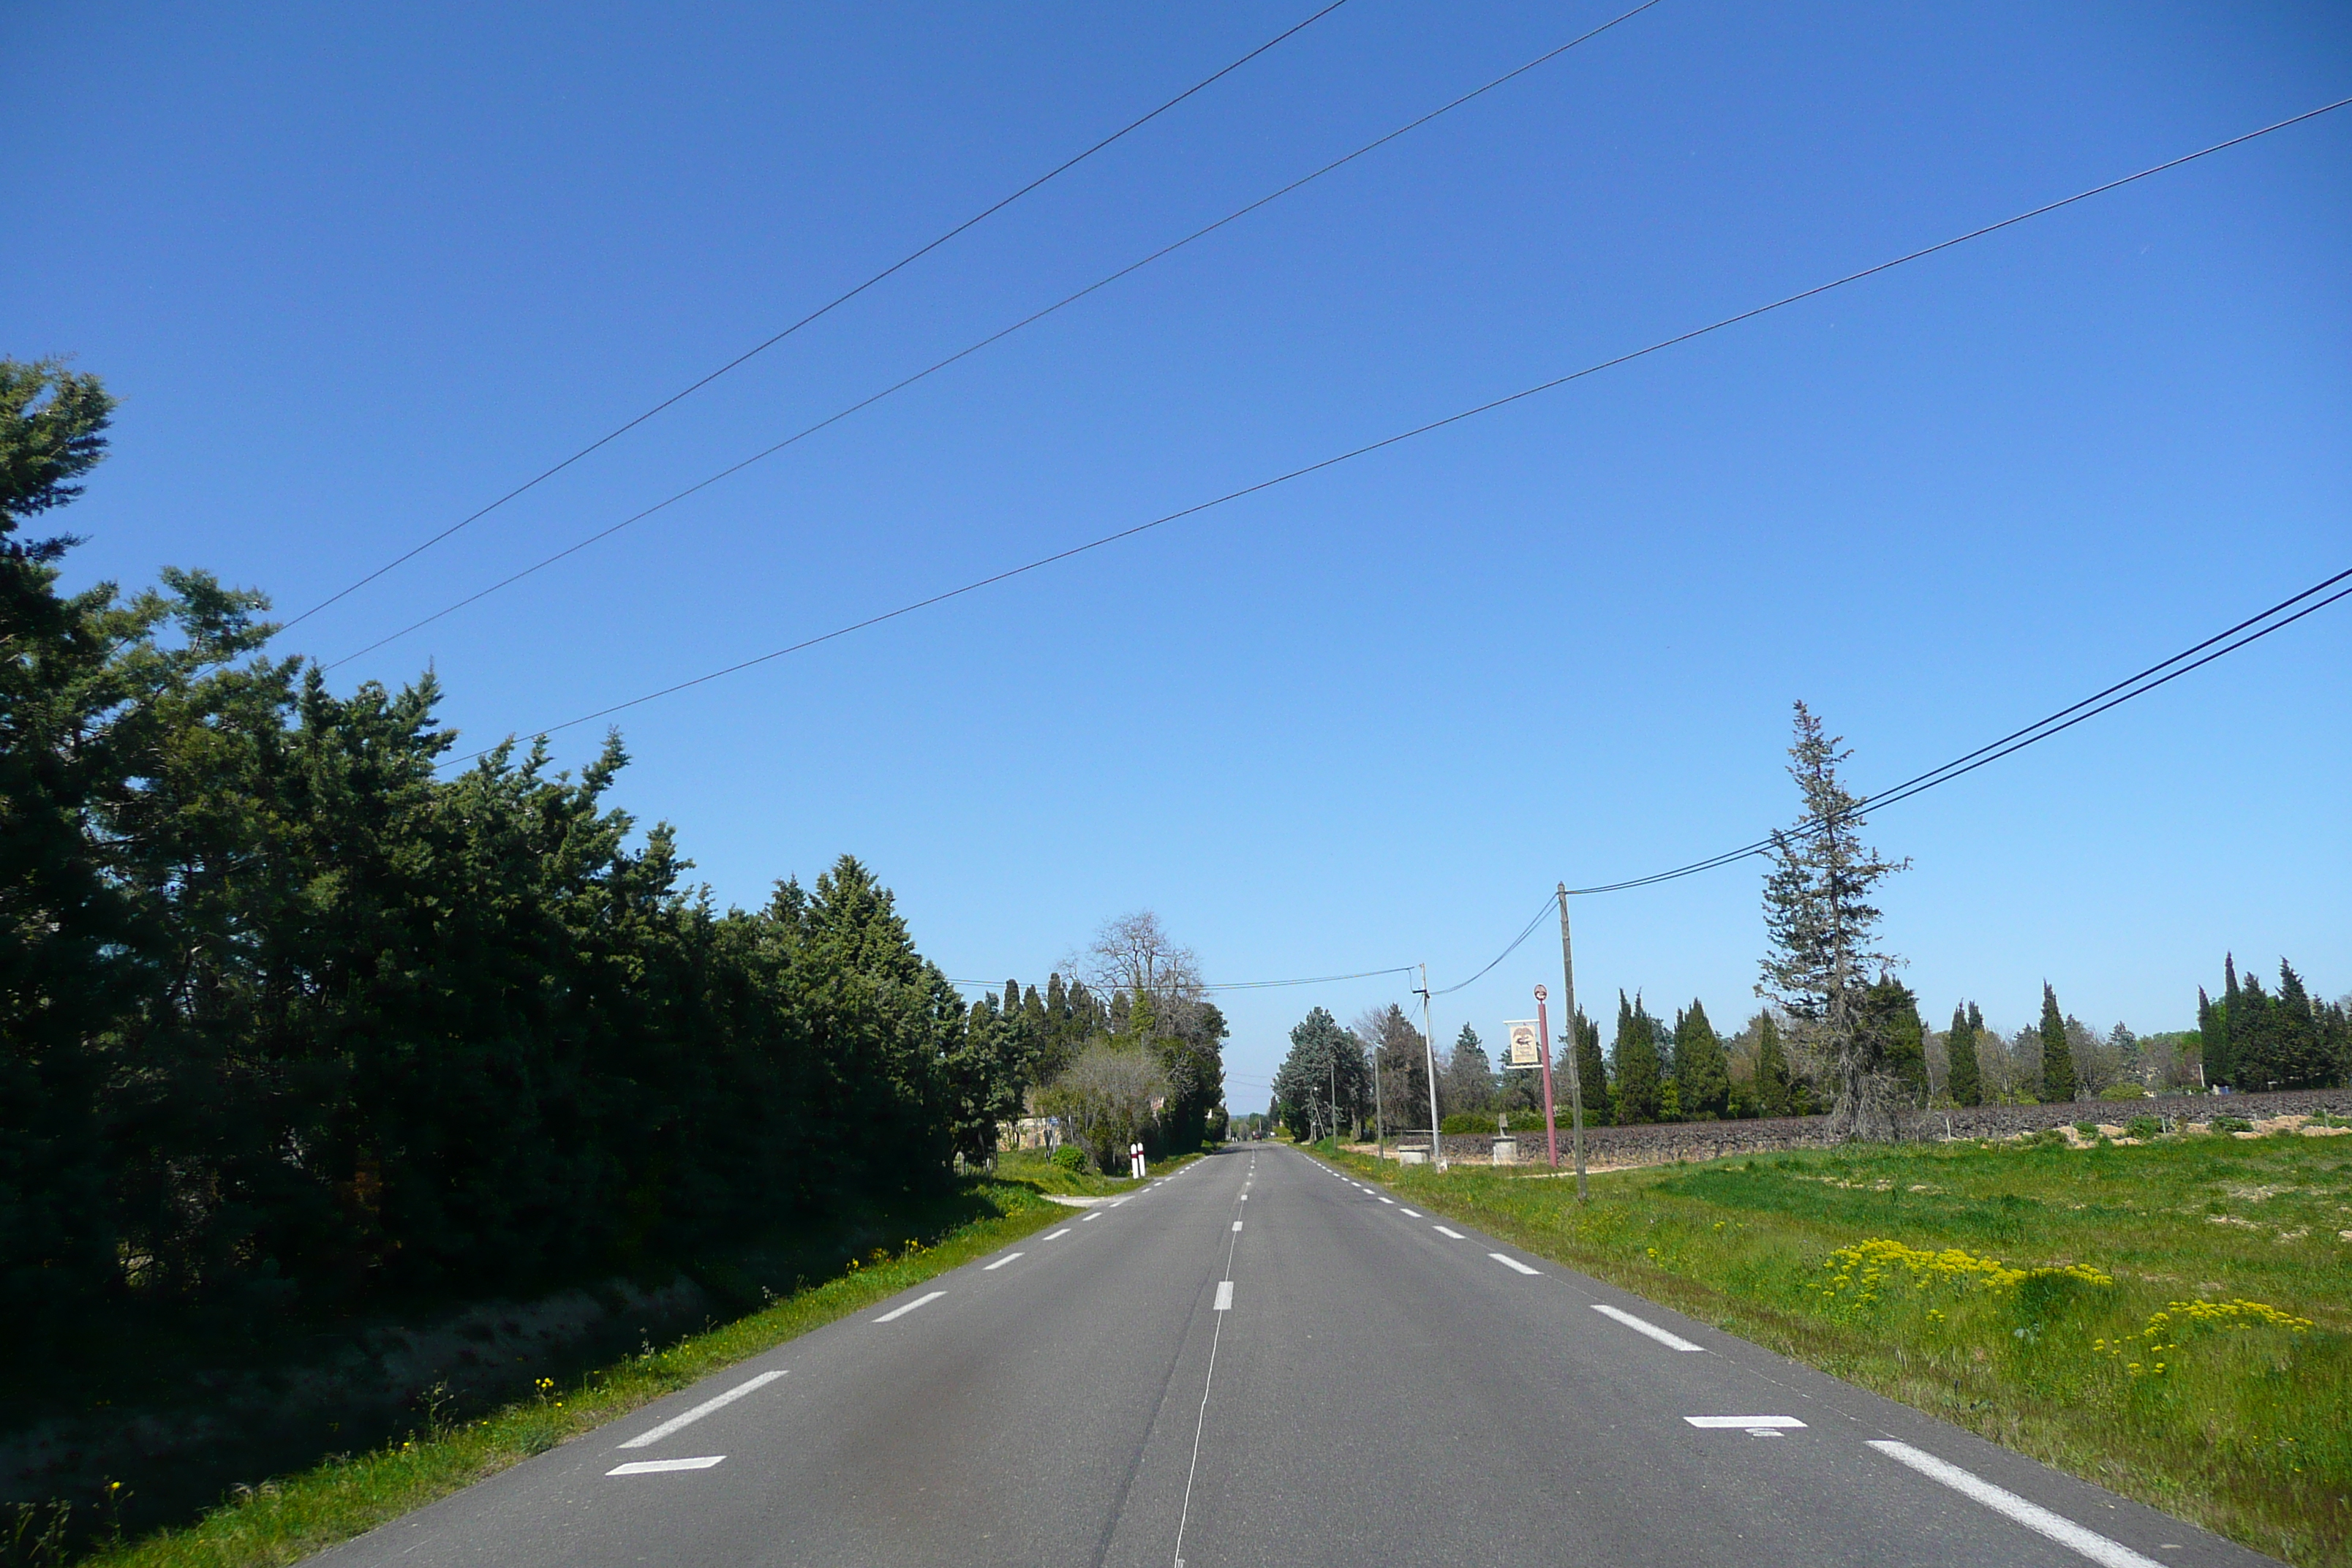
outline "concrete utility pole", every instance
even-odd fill
[[[1589,1201],[1581,1106],[1579,1020],[1575,1000],[1569,910],[1564,881],[1557,884],[1562,949],[1564,991],[1563,1003],[1569,1037],[1569,1084],[1572,1120],[1572,1141],[1579,1204]]]
[[[1370,1045],[1372,1065],[1375,1080],[1375,1101],[1373,1112],[1376,1149],[1376,1158],[1385,1160],[1384,1131],[1384,1099],[1381,1085],[1380,1057],[1382,1044],[1377,1037]]]
[[[1433,1169],[1442,1170],[1447,1167],[1442,1151],[1442,1132],[1438,1108],[1437,1083],[1431,1005],[1431,994],[1427,986],[1426,963],[1418,965],[1422,983],[1419,990],[1424,1012],[1424,1043],[1428,1067],[1428,1084],[1432,1127],[1431,1161]]]

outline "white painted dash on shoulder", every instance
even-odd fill
[[[1099,1216],[1099,1211],[1090,1212],[1082,1217],[1080,1224],[1090,1222]]]
[[[932,1301],[944,1296],[944,1290],[934,1290],[872,1320],[876,1323],[887,1323],[904,1316]]]
[[[1685,1420],[1694,1426],[1706,1429],[1749,1429],[1762,1427],[1799,1429],[1807,1426],[1802,1420],[1791,1416],[1772,1415],[1685,1415]]]
[[[1395,1200],[1394,1200],[1384,1195],[1375,1194],[1382,1204],[1395,1206]]]
[[[1055,1230],[1041,1239],[1047,1241],[1059,1238],[1071,1233],[1069,1226]]]
[[[1408,1216],[1416,1218],[1424,1217],[1418,1212],[1406,1207],[1402,1209],[1402,1214]]]
[[[605,1472],[608,1477],[709,1469],[723,1462],[724,1455],[656,1460],[634,1461],[622,1464]]]
[[[983,1271],[992,1271],[1002,1268],[1025,1255],[1024,1252],[1015,1251],[985,1266]]]
[[[1700,1352],[1703,1347],[1613,1306],[1594,1302],[1593,1310],[1678,1352]]]
[[[1230,1280],[1219,1281],[1213,1310],[1220,1311],[1232,1310],[1234,1296],[1234,1282]]]
[[[1523,1275],[1537,1275],[1538,1270],[1506,1254],[1498,1252],[1490,1252],[1489,1257]]]
[[[1442,1225],[1433,1225],[1433,1228],[1436,1230],[1441,1234],[1452,1239],[1465,1239],[1463,1234],[1453,1230]]]
[[[1870,1440],[1868,1447],[2106,1568],[2157,1568],[2151,1559],[1942,1459],[1896,1440]]]
[[[621,1448],[634,1448],[650,1446],[712,1413],[786,1375],[782,1370],[763,1373],[656,1426],[616,1446]]]

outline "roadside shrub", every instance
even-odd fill
[[[1086,1169],[1087,1160],[1085,1152],[1077,1144],[1063,1144],[1056,1147],[1049,1157],[1052,1163],[1062,1170],[1073,1173],[1082,1173]]]
[[[2160,1119],[2153,1115],[2140,1114],[2131,1118],[2126,1127],[2126,1135],[2137,1140],[2146,1141],[2154,1139],[2162,1133],[2163,1128]]]
[[[2145,1087],[2137,1081],[2127,1080],[2109,1085],[2100,1091],[2098,1098],[2103,1100],[2113,1101],[2126,1101],[2147,1098],[2147,1092]]]
[[[2217,1134],[2253,1131],[2252,1123],[2247,1119],[2231,1115],[2218,1114],[2210,1118],[2208,1126],[2209,1131]]]
[[[2074,1130],[2085,1137],[2095,1137],[2098,1132],[2098,1124],[2092,1121],[2084,1120],[2073,1123]]]

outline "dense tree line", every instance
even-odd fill
[[[499,1292],[689,1255],[859,1192],[943,1183],[957,1154],[992,1148],[1009,1065],[911,940],[887,891],[853,858],[751,910],[714,909],[664,825],[644,831],[604,799],[625,758],[616,737],[577,777],[551,771],[545,750],[502,747],[449,773],[454,734],[435,719],[436,682],[335,695],[305,659],[271,657],[262,597],[175,570],[152,592],[58,591],[70,537],[26,538],[26,524],[69,500],[102,452],[110,401],[96,380],[54,365],[0,362],[0,1308],[20,1360],[139,1315],[249,1326],[406,1295]]]

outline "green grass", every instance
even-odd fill
[[[1590,1206],[1578,1208],[1571,1181],[1459,1165],[1444,1173],[1339,1158],[1418,1202],[2294,1563],[2352,1565],[2352,1139],[2186,1135],[2143,1146],[1944,1145],[1810,1151],[1596,1175]]]
[[[895,1250],[876,1249],[835,1278],[775,1300],[763,1310],[667,1347],[633,1356],[562,1386],[547,1382],[537,1395],[463,1423],[436,1425],[378,1450],[244,1489],[192,1525],[105,1548],[86,1561],[101,1568],[261,1568],[291,1563],[502,1470],[710,1374],[1043,1228],[1068,1213],[1041,1195],[1049,1184],[1002,1170],[994,1179],[975,1178],[970,1185],[993,1213],[923,1242],[908,1241]],[[34,1557],[31,1540],[20,1539],[6,1555]]]
[[[1138,1184],[1131,1178],[1069,1172],[1047,1160],[1042,1152],[1026,1150],[1000,1153],[995,1173],[999,1179],[1016,1181],[1034,1186],[1041,1194],[1075,1196],[1107,1196],[1138,1190]],[[1151,1176],[1162,1176],[1189,1161],[1180,1160],[1171,1163],[1153,1163]]]

